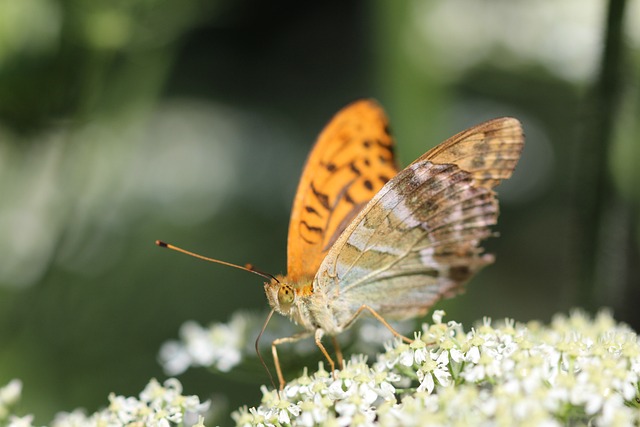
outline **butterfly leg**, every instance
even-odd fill
[[[322,343],[321,340],[324,334],[324,330],[320,329],[316,329],[315,334],[315,342],[327,360],[330,366],[331,371],[334,378],[335,380],[335,363]]]
[[[346,324],[345,329],[349,327],[358,317],[363,311],[367,310],[395,336],[399,338],[403,341],[407,343],[411,343],[415,340],[406,337],[398,332],[379,314],[371,307],[367,305],[362,305],[356,312],[353,316]]]
[[[338,363],[339,369],[344,369],[344,360],[340,345],[338,341],[336,336],[332,336],[332,339]]]
[[[308,337],[312,334],[308,331],[304,331],[289,337],[285,337],[277,339],[272,342],[272,353],[276,370],[277,375],[279,382],[279,389],[283,390],[284,386],[286,383],[283,376],[276,347],[277,346],[284,343],[292,343]]]

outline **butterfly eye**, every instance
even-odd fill
[[[289,286],[283,284],[278,291],[278,301],[281,306],[288,307],[293,303],[294,299],[294,293],[293,289]]]

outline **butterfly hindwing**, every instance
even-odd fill
[[[459,134],[425,154],[389,181],[359,214],[336,242],[324,260],[314,280],[314,292],[327,292],[334,301],[334,313],[340,318],[337,323],[346,322],[362,304],[368,305],[386,318],[407,318],[424,314],[433,303],[443,296],[459,292],[468,278],[481,268],[493,261],[493,256],[482,253],[480,242],[491,235],[490,226],[497,222],[498,202],[491,187],[510,176],[522,149],[523,137],[519,122],[514,119],[496,119]],[[482,152],[489,157],[483,161],[476,159]]]
[[[388,121],[382,109],[373,100],[363,100],[352,103],[336,114],[320,135],[306,162],[294,202],[290,220],[288,246],[288,279],[295,282],[307,277],[311,279],[315,274],[326,254],[343,231],[369,201],[397,172],[393,149],[393,141],[388,130]]]

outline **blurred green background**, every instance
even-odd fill
[[[17,376],[24,381],[23,407],[45,425],[57,411],[85,407],[91,412],[105,404],[108,393],[137,394],[151,377],[166,378],[155,358],[162,342],[175,338],[183,321],[226,321],[235,309],[263,310],[267,305],[259,278],[159,249],[152,244],[158,238],[226,261],[253,264],[275,274],[285,271],[288,215],[302,164],[318,132],[335,112],[358,97],[375,97],[388,111],[403,166],[448,136],[486,119],[506,115],[518,117],[524,124],[528,142],[514,177],[499,188],[502,212],[497,237],[485,245],[499,260],[473,280],[464,296],[438,304],[449,316],[468,325],[484,316],[547,320],[574,307],[612,307],[615,317],[640,330],[639,227],[640,171],[640,0],[515,2],[506,0],[263,2],[254,0],[0,0],[0,385]],[[195,370],[181,376],[187,394],[225,393],[231,407],[259,402],[258,384],[267,382],[266,374],[252,384]]]

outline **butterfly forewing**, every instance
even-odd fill
[[[493,261],[493,256],[482,253],[480,242],[491,235],[490,226],[497,222],[498,206],[492,187],[511,175],[522,148],[523,138],[519,123],[516,119],[498,119],[483,124],[455,136],[418,159],[385,185],[337,240],[324,260],[314,280],[314,292],[327,292],[333,300],[337,326],[347,321],[362,304],[368,305],[386,318],[408,318],[425,313],[432,304],[442,296],[456,293],[472,274]],[[490,156],[482,161],[480,153]]]
[[[488,121],[464,131],[452,137],[430,150],[414,162],[429,160],[435,163],[451,163],[471,173],[477,185],[488,188],[492,188],[500,183],[500,181],[510,177],[519,159],[524,143],[524,136],[520,122],[516,118],[504,117]]]
[[[289,228],[288,251],[288,281],[297,282],[306,277],[310,280],[317,271],[326,254],[334,243],[355,217],[371,199],[397,172],[393,151],[393,141],[388,130],[388,121],[382,109],[372,100],[362,100],[349,105],[335,115],[320,135],[306,162],[293,205]]]

